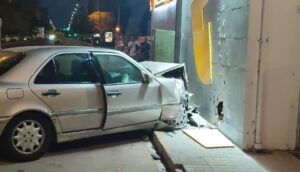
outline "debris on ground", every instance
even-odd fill
[[[167,123],[161,121],[159,122],[155,125],[155,130],[160,131],[166,131],[166,132],[175,130],[176,128],[172,126],[167,124]]]
[[[152,153],[151,156],[154,160],[161,160],[161,159],[160,155],[156,153]]]
[[[149,135],[145,134],[142,136],[142,140],[146,142],[150,141],[150,139]]]
[[[179,127],[173,124],[172,122],[168,121],[161,121],[157,123],[154,129],[158,131],[171,132],[175,130],[187,128],[192,127],[202,128],[217,129],[218,127],[208,122],[203,118],[200,116],[200,112],[198,110],[198,106],[194,106],[189,104],[189,101],[192,95],[193,94],[187,93],[185,98],[186,100],[185,106],[185,110],[182,112],[182,116],[187,116],[186,121],[187,119],[186,125],[182,125],[182,127]]]
[[[170,137],[174,137],[176,135],[172,132],[173,133],[169,132],[166,134],[170,136]]]

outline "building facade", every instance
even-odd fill
[[[300,50],[297,42],[300,38],[298,31],[300,27],[299,22],[290,21],[299,21],[300,17],[297,1],[263,0],[254,1],[246,0],[173,0],[155,8],[152,17],[152,30],[161,29],[175,32],[176,45],[174,51],[173,61],[186,63],[190,84],[190,92],[195,93],[191,101],[199,107],[200,114],[210,122],[219,126],[220,130],[239,146],[244,149],[254,148],[259,149],[271,149],[294,150],[299,144],[299,127],[300,67]],[[219,120],[218,109],[224,113],[224,119]]]

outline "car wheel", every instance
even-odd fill
[[[34,116],[28,115],[24,115],[24,117],[17,118],[10,123],[8,125],[4,132],[3,137],[3,151],[7,158],[13,161],[18,161],[20,162],[36,160],[40,158],[45,152],[49,148],[51,140],[51,126],[47,120]]]
[[[186,126],[188,122],[188,115],[186,109],[186,105],[182,104],[181,104],[178,109],[176,114],[176,118],[172,120],[167,122],[168,124],[172,126],[176,129],[181,129],[185,127],[186,127]]]

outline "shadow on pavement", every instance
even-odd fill
[[[101,149],[105,148],[118,146],[124,144],[128,144],[143,140],[144,135],[148,135],[151,133],[144,131],[135,131],[133,132],[119,133],[117,134],[107,135],[96,137],[89,138],[75,141],[58,144],[56,145],[44,155],[44,157],[48,157],[55,156],[72,153],[77,152],[85,151],[89,151],[97,149]],[[3,158],[3,153],[0,152],[0,165],[6,164],[11,162],[6,161],[4,157]]]

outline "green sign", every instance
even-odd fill
[[[175,60],[174,61],[175,43],[175,31],[159,30],[155,30],[154,33],[155,38],[154,45],[155,43],[154,50],[154,55],[155,55],[154,59],[155,61],[164,62],[169,62],[173,63]]]

